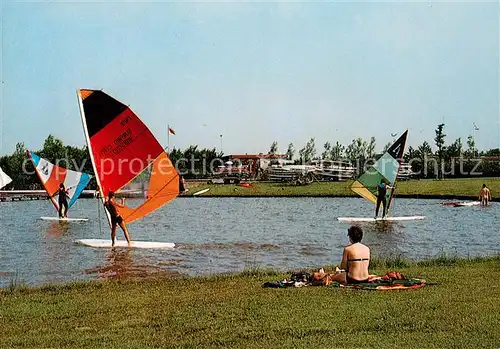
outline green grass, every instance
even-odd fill
[[[136,282],[130,281],[87,282],[37,288],[19,288],[0,292],[0,347],[66,347],[133,348],[156,347],[187,348],[326,348],[343,347],[350,348],[367,347],[440,348],[498,347],[500,315],[500,257],[467,259],[443,256],[435,260],[420,262],[404,261],[400,258],[378,260],[371,271],[380,274],[394,269],[395,265],[406,265],[395,269],[407,275],[424,278],[438,284],[417,290],[397,291],[364,291],[326,287],[267,289],[261,287],[264,282],[283,278],[289,275],[256,268],[249,269],[238,275],[221,275],[203,278],[179,278]]]
[[[206,188],[210,188],[209,192],[199,195],[205,197],[234,196],[238,197],[251,196],[313,196],[322,197],[349,196],[358,197],[355,193],[350,190],[350,185],[352,181],[344,182],[314,182],[310,185],[298,186],[286,183],[253,182],[252,187],[248,188],[237,185],[197,184],[190,187],[188,192],[184,196],[190,196],[197,191]],[[466,179],[424,180],[416,180],[402,181],[398,182],[396,195],[403,196],[424,197],[429,196],[477,198],[481,187],[485,182],[491,191],[494,199],[500,197],[500,178],[468,178]]]

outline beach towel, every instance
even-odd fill
[[[417,278],[408,278],[401,274],[397,272],[390,272],[386,274],[381,276],[374,275],[370,275],[367,282],[363,283],[355,284],[343,284],[335,282],[330,285],[333,287],[349,288],[368,290],[377,290],[381,291],[386,290],[394,290],[415,289],[424,287],[427,283],[426,284],[426,280]]]
[[[421,288],[428,284],[425,279],[413,278],[409,278],[398,272],[389,272],[384,275],[370,275],[367,282],[356,284],[344,284],[336,282],[330,280],[329,274],[321,272],[311,274],[304,272],[292,274],[290,278],[279,281],[269,282],[264,283],[262,287],[269,288],[281,288],[292,287],[315,286],[329,286],[333,287],[357,289],[368,290],[395,290],[416,289]]]

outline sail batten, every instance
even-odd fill
[[[351,185],[351,189],[359,195],[371,202],[376,203],[378,191],[377,186],[381,180],[383,180],[393,187],[386,192],[387,203],[387,213],[391,205],[395,190],[394,187],[397,181],[398,174],[400,169],[405,147],[408,131],[406,130],[386,152],[371,166]]]
[[[110,191],[117,192],[123,190],[138,178],[144,179],[148,174],[149,180],[143,183],[147,188],[148,196],[142,204],[135,208],[127,207],[117,209],[126,223],[132,222],[152,212],[176,197],[179,193],[179,177],[167,154],[148,128],[130,108],[102,91],[94,90],[78,90],[79,102],[87,141],[102,197],[106,197]]]

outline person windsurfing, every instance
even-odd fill
[[[117,207],[125,207],[124,203],[124,199],[122,197],[122,203],[120,204],[114,201],[113,199],[115,196],[114,192],[109,191],[108,196],[104,204],[105,208],[108,210],[111,221],[111,234],[112,246],[116,245],[115,244],[116,232],[117,224],[121,228],[123,232],[129,246],[131,242],[129,233],[125,224],[122,217],[118,213]]]
[[[58,201],[59,209],[58,214],[59,212],[59,218],[67,218],[68,204],[67,198],[69,197],[68,190],[70,190],[65,188],[64,183],[60,183],[59,188],[52,196],[53,197],[57,195],[58,195]]]
[[[489,189],[489,188],[486,187],[486,184],[484,184],[483,183],[482,188],[480,191],[479,197],[479,201],[480,201],[482,206],[488,206],[489,202],[490,200],[491,202],[491,193]]]
[[[388,186],[383,178],[377,186],[377,192],[378,190],[377,197],[376,209],[375,216],[375,220],[378,216],[378,215],[381,203],[383,206],[383,211],[382,218],[385,218],[386,214],[387,200],[386,196],[387,192],[387,189],[391,189],[393,187]]]

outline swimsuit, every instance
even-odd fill
[[[121,224],[123,221],[122,217],[119,215],[118,214],[115,206],[109,201],[105,203],[105,206],[109,212],[112,225]]]
[[[361,280],[354,279],[349,276],[349,272],[347,271],[346,274],[346,280],[347,284],[356,284],[368,282],[368,278]],[[355,259],[347,260],[347,262],[360,261],[368,261],[371,259],[367,258],[359,258]],[[348,271],[349,270],[348,266],[347,265],[347,269]]]
[[[368,278],[363,280],[358,280],[350,278],[347,274],[346,277],[346,283],[349,284],[357,284],[364,283],[368,282]]]

